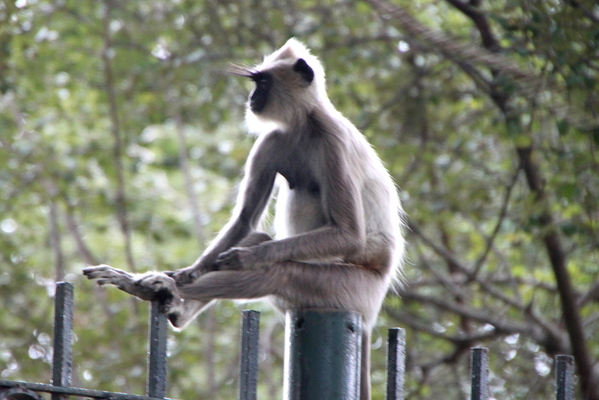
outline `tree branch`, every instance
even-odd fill
[[[568,334],[580,377],[583,390],[586,399],[593,400],[599,399],[599,390],[597,383],[598,378],[593,374],[593,365],[587,348],[585,336],[576,302],[576,298],[570,276],[567,270],[567,264],[566,255],[562,243],[555,226],[553,218],[546,203],[546,195],[538,164],[534,161],[531,146],[516,148],[529,188],[535,194],[537,206],[541,207],[540,222],[544,230],[542,237],[556,281],[562,308],[562,313]]]
[[[577,305],[579,308],[594,300],[599,302],[599,282],[598,282],[593,285],[592,285],[590,289],[578,299]]]
[[[83,259],[86,264],[91,265],[97,265],[98,263],[97,259],[93,255],[91,251],[85,242],[79,230],[79,225],[75,219],[74,212],[74,208],[71,204],[68,198],[67,199],[65,195],[66,211],[65,215],[67,228],[74,240],[78,251],[80,255]]]
[[[420,303],[433,305],[437,308],[448,311],[453,313],[482,323],[486,323],[492,326],[498,331],[507,334],[519,333],[528,335],[538,342],[544,342],[545,336],[540,330],[536,329],[534,325],[527,323],[511,323],[505,322],[497,318],[497,313],[494,314],[483,311],[475,310],[463,305],[458,304],[445,298],[441,299],[431,296],[425,295],[411,291],[402,291],[401,296],[404,300],[411,301],[416,301]]]
[[[175,129],[177,133],[179,156],[179,164],[184,180],[184,184],[188,202],[192,215],[193,224],[196,237],[200,246],[204,244],[205,235],[202,223],[201,211],[194,188],[193,181],[189,164],[189,159],[185,132],[185,128],[181,111],[181,105],[177,100],[178,96],[171,90],[168,96],[169,98],[168,102],[172,105],[171,110],[175,123]]]
[[[459,59],[464,62],[471,63],[479,63],[495,69],[516,79],[523,80],[529,82],[535,82],[539,79],[524,71],[508,59],[500,55],[487,50],[476,47],[469,44],[461,43],[449,35],[445,32],[435,31],[425,26],[411,16],[408,11],[404,8],[391,3],[385,0],[369,0],[367,1],[382,14],[390,15],[396,23],[410,36],[422,39],[431,44],[446,57],[450,59]]]
[[[486,246],[484,251],[479,257],[476,262],[474,266],[472,274],[472,278],[476,278],[486,259],[500,230],[501,225],[506,216],[509,203],[511,196],[512,191],[517,181],[520,172],[520,168],[518,168],[513,175],[512,179],[507,188],[503,198],[501,210],[499,215],[494,229],[490,237],[486,241]]]
[[[49,208],[49,217],[50,239],[51,248],[54,254],[55,274],[55,281],[58,282],[63,281],[65,276],[64,257],[61,244],[61,237],[57,205],[53,195],[48,202]]]
[[[428,324],[423,323],[414,318],[409,318],[405,313],[399,312],[395,309],[388,307],[384,307],[385,312],[403,325],[407,325],[416,330],[437,338],[448,341],[456,345],[466,344],[470,346],[475,343],[490,339],[490,338],[498,336],[499,332],[495,330],[488,332],[465,334],[461,333],[454,335],[449,335],[434,329]]]
[[[509,77],[516,86],[511,88],[516,93],[524,97],[530,98],[538,93],[538,89],[550,86],[557,92],[562,92],[566,89],[557,82],[547,82],[546,77],[542,75],[534,75],[525,71],[503,54],[494,53],[499,48],[494,44],[488,23],[478,25],[483,39],[483,43],[492,46],[482,48],[461,42],[446,32],[430,29],[411,16],[405,8],[393,4],[386,0],[367,0],[379,13],[386,20],[391,20],[403,30],[407,35],[415,40],[420,40],[430,45],[438,52],[461,67],[467,73],[472,76],[481,75],[475,72],[475,64],[486,66],[498,76]],[[548,105],[554,113],[567,120],[582,127],[594,128],[598,122],[598,118],[581,113],[579,109],[566,103]],[[472,1],[470,6],[464,6],[464,1],[456,3],[478,19],[485,17],[483,13],[476,11],[479,1]],[[485,85],[480,85],[483,82],[479,79],[474,81],[484,90]],[[496,87],[493,91],[495,96],[502,94]]]
[[[136,271],[132,250],[131,232],[128,219],[123,160],[123,144],[118,111],[118,106],[114,86],[114,76],[111,59],[113,51],[110,29],[113,3],[111,0],[105,0],[104,14],[103,19],[103,36],[104,46],[102,50],[102,55],[105,90],[108,101],[111,126],[111,132],[114,140],[113,149],[113,158],[115,165],[117,180],[117,191],[115,199],[117,212],[117,217],[125,242],[125,249],[127,264],[132,272]]]
[[[448,249],[443,246],[439,245],[423,234],[419,227],[412,221],[408,221],[408,228],[412,233],[416,235],[436,253],[441,257],[447,262],[452,264],[458,271],[467,275],[470,276],[471,274],[468,267],[464,264]]]
[[[495,38],[491,30],[491,28],[486,17],[471,4],[469,4],[460,0],[445,0],[471,19],[476,26],[481,36],[483,47],[492,52],[499,52],[501,48],[498,42]]]
[[[540,222],[544,229],[543,240],[556,281],[562,305],[562,313],[570,339],[571,348],[576,361],[581,379],[582,389],[586,398],[590,400],[599,400],[599,378],[593,373],[593,364],[587,349],[584,332],[576,303],[576,298],[567,267],[566,255],[560,238],[554,225],[553,218],[546,203],[546,196],[539,166],[532,158],[532,146],[516,147],[521,167],[524,171],[529,188],[535,195],[537,204],[541,207]],[[492,52],[497,52],[496,41],[492,34],[484,16],[460,0],[445,0],[471,19],[478,29],[483,39],[483,47]],[[519,122],[516,116],[512,115],[509,103],[512,96],[504,92],[499,88],[497,88],[491,97],[506,117],[506,124],[519,126]],[[492,70],[493,74],[497,76],[497,71]]]
[[[574,8],[578,10],[587,18],[594,23],[599,23],[599,17],[598,17],[594,14],[592,10],[586,7],[578,1],[576,0],[565,0],[564,2]]]

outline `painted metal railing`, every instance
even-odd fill
[[[67,282],[58,282],[56,289],[55,299],[54,338],[54,345],[52,371],[52,384],[0,380],[0,400],[8,399],[25,400],[39,400],[43,399],[38,393],[50,393],[53,400],[65,399],[69,396],[74,396],[98,399],[135,400],[164,399],[166,391],[166,358],[167,320],[165,315],[158,312],[158,304],[154,302],[151,308],[147,387],[147,395],[139,395],[71,387],[73,327],[73,308],[74,304],[73,285]]]
[[[288,312],[286,323],[285,400],[359,400],[359,377],[361,332],[359,315],[347,311],[331,310],[302,310]],[[146,395],[139,395],[71,387],[73,322],[73,287],[71,283],[61,282],[57,284],[55,299],[54,342],[52,373],[52,384],[0,380],[0,400],[44,400],[40,393],[50,394],[53,400],[64,400],[71,396],[99,399],[122,400],[156,400],[165,399],[167,387],[167,317],[158,311],[158,304],[153,301],[150,314],[148,370]],[[259,324],[259,312],[247,310],[242,312],[242,324],[239,391],[239,400],[257,400]],[[393,327],[388,334],[387,363],[387,400],[403,400],[405,375],[405,330]],[[489,400],[489,351],[485,348],[472,348],[471,353],[471,400]],[[572,356],[558,355],[555,360],[555,400],[574,400],[574,360]]]

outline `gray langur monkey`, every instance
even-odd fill
[[[361,133],[333,107],[326,93],[324,69],[318,59],[299,41],[292,39],[254,68],[236,68],[235,74],[250,78],[256,84],[247,104],[246,120],[249,130],[259,135],[248,158],[236,205],[230,220],[206,250],[191,266],[172,272],[150,272],[143,274],[132,274],[104,265],[86,268],[83,274],[101,284],[112,284],[124,291],[145,300],[159,300],[173,327],[182,328],[214,299],[252,299],[268,297],[278,310],[313,308],[333,308],[356,311],[363,315],[362,400],[370,399],[369,357],[370,333],[389,286],[401,270],[404,254],[404,240],[402,234],[402,210],[395,185],[380,159]],[[277,180],[279,185],[275,211],[275,239],[257,230]]]

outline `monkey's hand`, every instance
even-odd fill
[[[178,286],[189,284],[193,282],[202,275],[213,270],[214,270],[213,262],[204,262],[197,264],[196,262],[194,265],[187,267],[171,272],[165,273],[174,280]]]
[[[221,271],[230,270],[236,270],[251,269],[257,267],[257,261],[252,251],[248,248],[236,247],[238,248],[232,248],[227,251],[220,254],[215,263],[216,269]]]
[[[101,265],[84,268],[83,273],[88,279],[95,280],[100,285],[111,284],[116,286],[123,291],[144,300],[151,301],[158,301],[160,305],[159,310],[167,314],[172,308],[177,306],[182,302],[179,297],[174,279],[161,272],[149,272],[142,274],[133,274],[105,265]]]

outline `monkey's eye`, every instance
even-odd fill
[[[262,86],[269,85],[272,80],[272,78],[269,73],[260,72],[258,73],[252,74],[250,78],[259,86]]]

